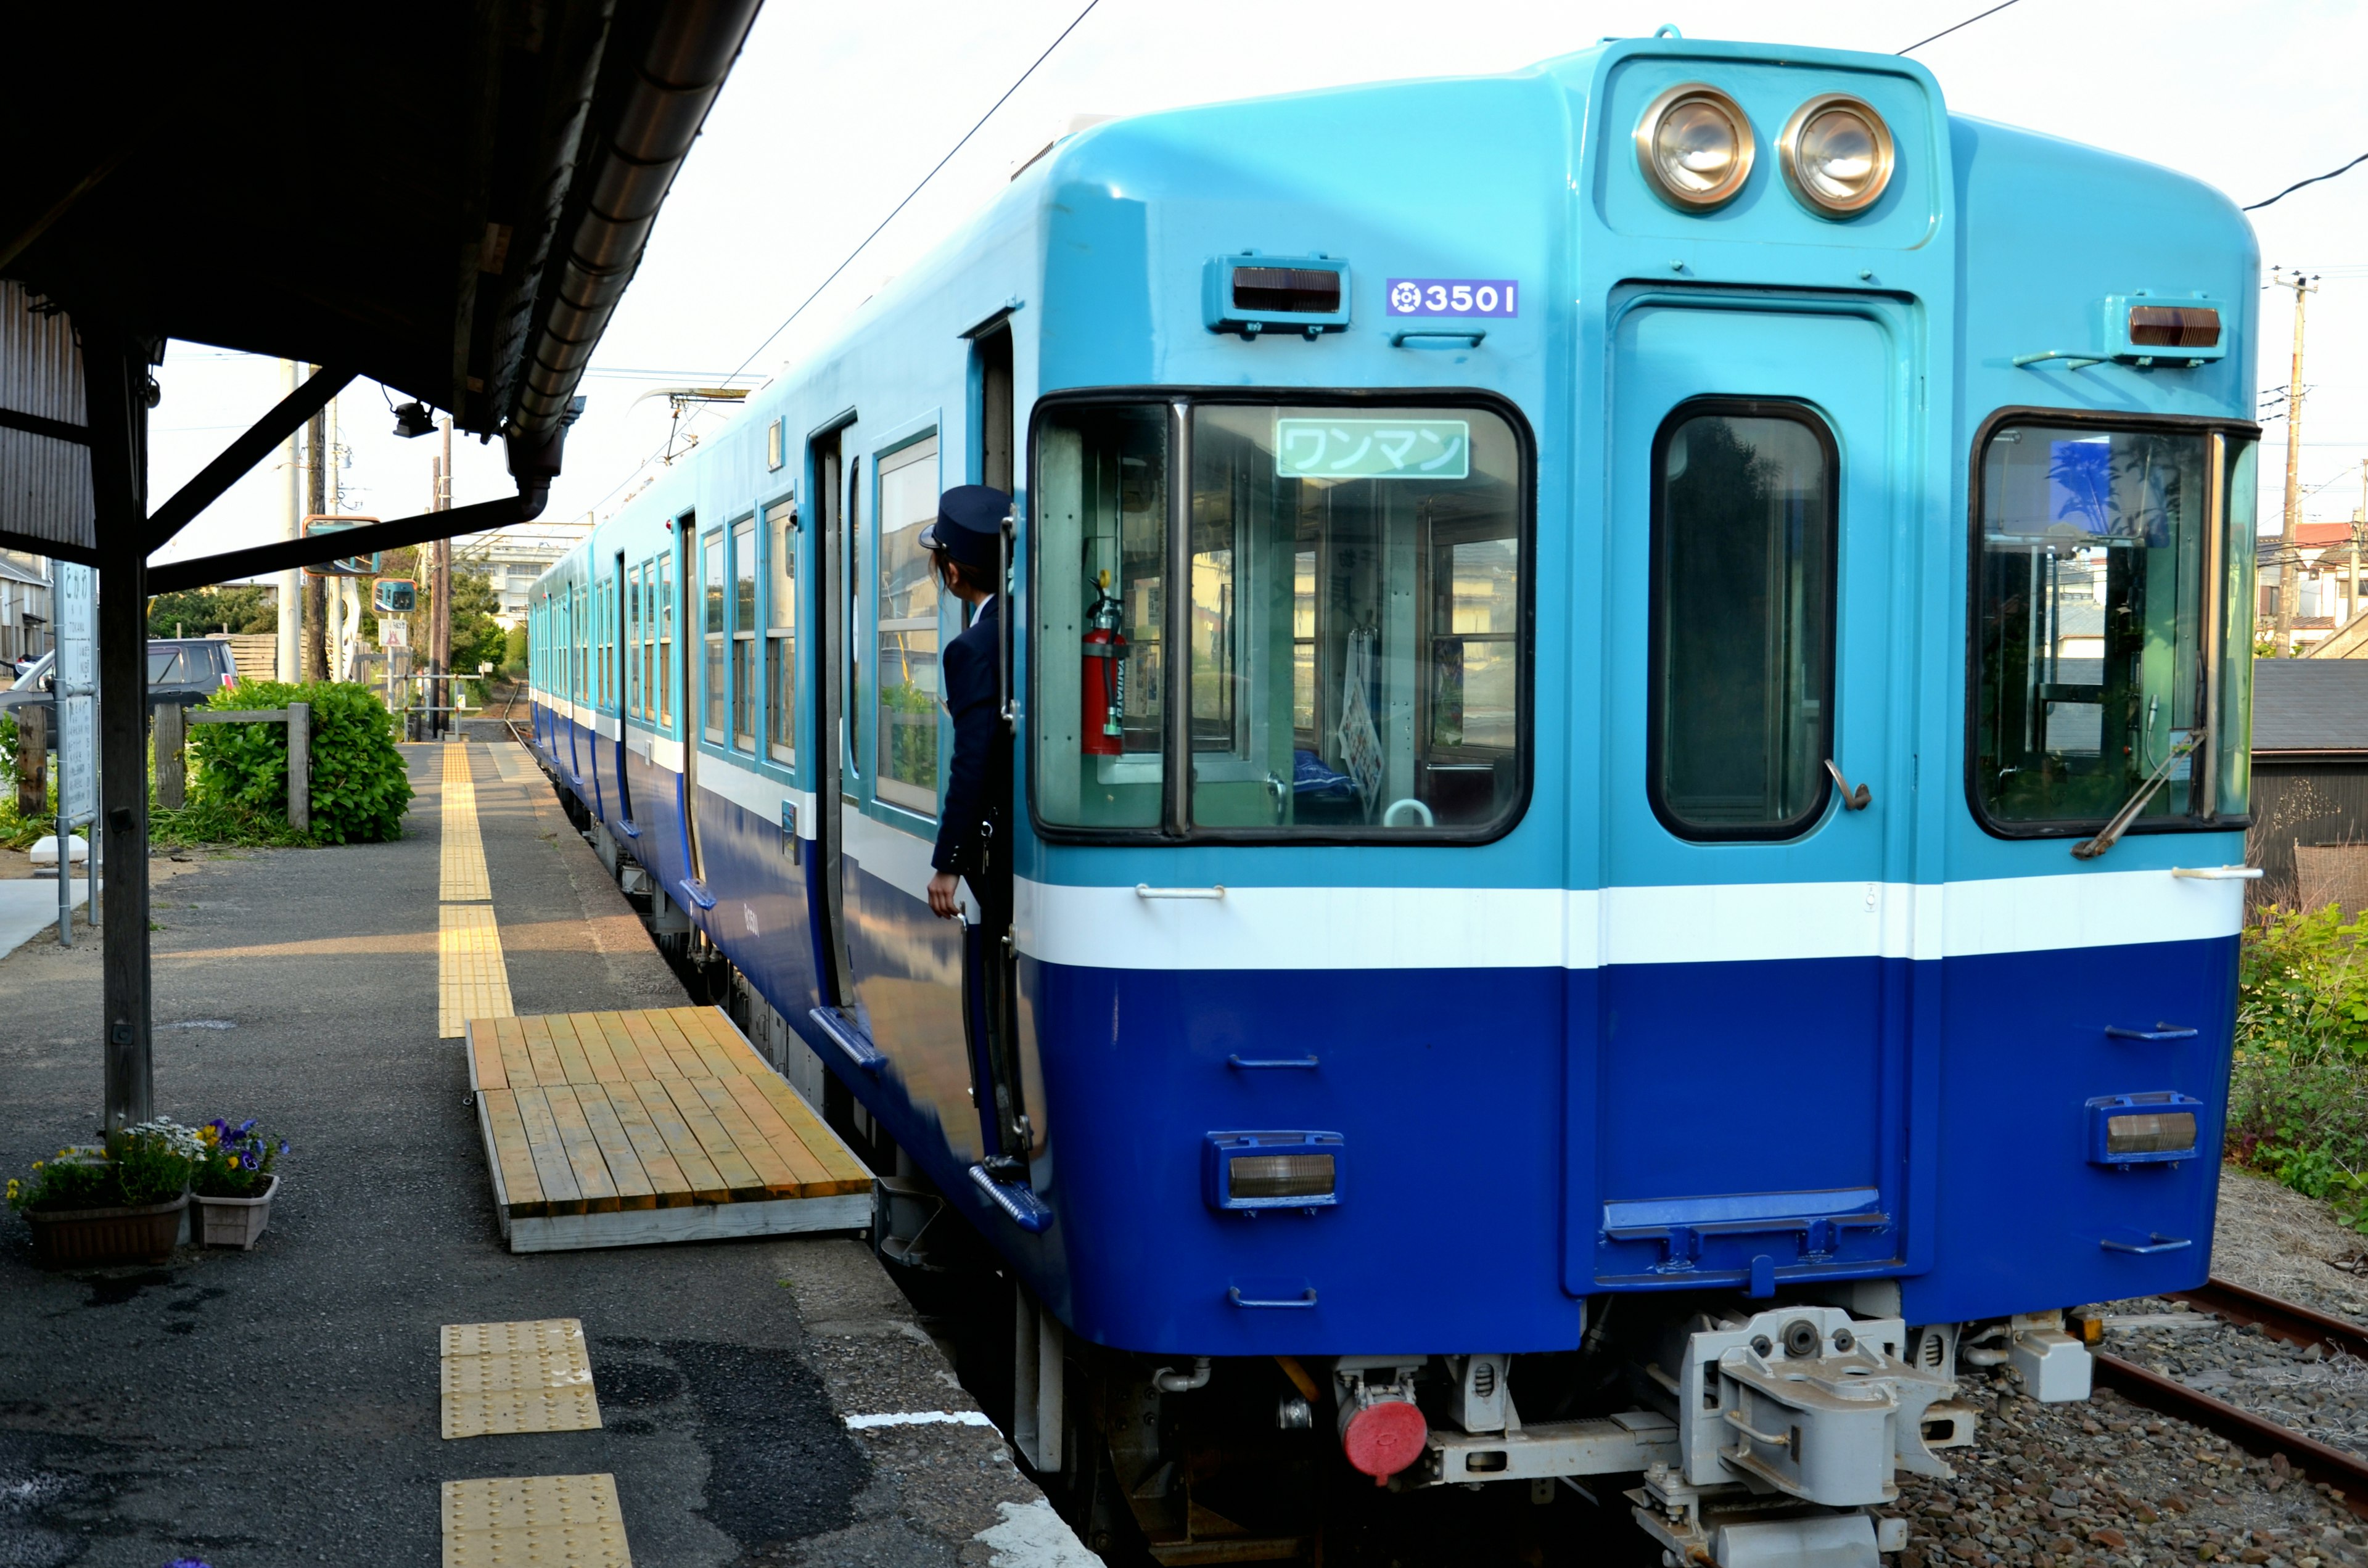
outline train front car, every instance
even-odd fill
[[[1187,1562],[1242,1494],[1186,1450],[1221,1409],[1312,1435],[1393,1489],[1635,1473],[1634,1518],[1688,1562],[1844,1563],[1896,1547],[1869,1513],[1976,1436],[1955,1380],[2002,1366],[2041,1400],[2084,1397],[2089,1366],[2062,1308],[2198,1284],[2206,1273],[2240,920],[2253,557],[2252,237],[2226,199],[2160,168],[1948,115],[1932,77],[1898,58],[1658,39],[1619,42],[1517,76],[1378,87],[1121,121],[1063,144],[1039,173],[1045,262],[1026,476],[1018,915],[1022,1047],[1006,1109],[1030,1159],[964,1196],[1092,1370],[1076,1433],[1022,1437],[1050,1469],[1092,1469],[1103,1445],[1156,1556]],[[1019,1403],[1056,1422],[1055,1354]]]

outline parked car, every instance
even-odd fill
[[[151,639],[148,645],[150,706],[172,700],[186,708],[206,703],[218,689],[235,684],[238,676],[229,642],[220,639]],[[55,653],[45,653],[19,670],[14,688],[0,695],[0,712],[29,704],[46,704],[51,695]]]

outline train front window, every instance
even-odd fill
[[[2011,422],[1994,431],[1982,453],[1974,631],[1976,642],[1973,781],[1979,806],[1993,824],[2098,824],[2158,778],[2137,823],[2189,820],[2207,812],[2204,781],[2215,756],[2211,731],[2241,723],[2244,682],[2229,645],[2249,656],[2249,616],[2229,617],[2228,589],[2249,575],[2253,546],[2248,521],[2239,538],[2234,518],[2250,509],[2222,506],[2226,441],[2212,433]],[[2243,778],[2223,765],[2218,813],[2242,810]],[[2215,726],[2209,709],[2215,656],[2222,671],[2222,711],[2234,721]]]
[[[1670,830],[1692,840],[1790,838],[1811,825],[1826,806],[1833,744],[1837,452],[1830,431],[1812,411],[1796,403],[1707,400],[1683,406],[1664,424],[1654,449],[1652,665],[1648,783],[1653,808]]]
[[[1519,809],[1522,787],[1526,467],[1515,427],[1486,406],[1200,403],[1178,411],[1156,404],[1063,409],[1041,424],[1038,447],[1038,814],[1050,824],[1154,827],[1198,836],[1480,837],[1500,830]],[[1173,494],[1171,470],[1190,470],[1187,494]],[[1168,604],[1168,583],[1181,583],[1181,604]]]

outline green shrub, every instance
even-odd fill
[[[313,841],[322,843],[375,842],[395,838],[413,792],[402,756],[394,744],[393,722],[378,695],[355,684],[244,681],[212,698],[211,707],[235,710],[281,709],[296,699],[311,704],[311,804]],[[194,725],[188,744],[198,770],[191,788],[191,811],[220,812],[229,821],[285,825],[288,760],[287,725],[261,722]]]
[[[2244,935],[2225,1155],[2315,1198],[2328,1199],[2354,1228],[2368,1231],[2368,955],[2361,945],[2368,928],[2333,906],[2305,915],[2273,908],[2248,924]]]

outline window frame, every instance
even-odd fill
[[[1781,822],[1735,824],[1697,824],[1679,815],[1667,801],[1663,774],[1665,646],[1663,504],[1668,446],[1679,427],[1699,417],[1716,416],[1787,420],[1808,430],[1817,441],[1827,465],[1826,521],[1829,543],[1824,587],[1827,610],[1824,631],[1825,683],[1820,699],[1829,758],[1838,754],[1839,712],[1838,705],[1843,473],[1838,439],[1828,420],[1814,403],[1804,399],[1711,395],[1689,398],[1671,408],[1657,426],[1650,448],[1647,528],[1647,643],[1645,708],[1645,793],[1648,805],[1664,829],[1683,841],[1706,844],[1795,842],[1816,832],[1832,808],[1834,790],[1830,774],[1819,758],[1813,801],[1801,812]]]
[[[2014,822],[1994,818],[1984,802],[1978,773],[1982,665],[1979,628],[1987,449],[1999,429],[2014,424],[2091,426],[2102,432],[2146,431],[2205,437],[2224,436],[2223,462],[2206,499],[2204,551],[2209,561],[2216,549],[2208,530],[2226,528],[2229,512],[2228,481],[2233,471],[2236,441],[2260,442],[2261,426],[2247,420],[2210,415],[2182,415],[2017,404],[1993,410],[1975,428],[1968,452],[1964,715],[1964,792],[1973,820],[1990,836],[2006,840],[2088,838],[2102,829],[2107,817]],[[2252,825],[2252,814],[2219,812],[2215,789],[2214,813],[2134,819],[2123,831],[2123,837],[2155,834],[2243,831]],[[2219,557],[2219,574],[2205,573],[2212,602],[2198,618],[2199,630],[2210,628],[2227,613],[2225,554]],[[2212,669],[2208,630],[2200,704],[2219,694],[2218,674]],[[2216,767],[2218,736],[2214,735],[2209,765]],[[2209,725],[2216,730],[2222,715],[2211,712]]]
[[[745,756],[758,756],[764,750],[763,673],[757,663],[764,648],[759,629],[761,582],[760,512],[751,512],[730,522],[725,528],[725,572],[729,586],[726,608],[728,705],[727,721],[728,749]],[[742,623],[741,585],[747,583],[746,624]],[[744,733],[740,722],[744,717],[751,721]]]
[[[1191,823],[1188,788],[1179,801],[1174,767],[1164,767],[1161,826],[1099,828],[1048,822],[1039,809],[1038,735],[1032,716],[1039,709],[1042,659],[1027,659],[1021,746],[1026,750],[1027,807],[1033,832],[1045,843],[1176,847],[1234,846],[1402,847],[1476,846],[1502,840],[1523,824],[1532,802],[1536,767],[1535,682],[1539,654],[1536,619],[1539,462],[1535,434],[1524,410],[1511,399],[1490,389],[1467,387],[1312,388],[1199,384],[1185,386],[1125,386],[1060,392],[1039,398],[1031,407],[1024,434],[1026,625],[1013,627],[1016,648],[1032,634],[1041,578],[1039,455],[1045,417],[1069,408],[1133,404],[1157,407],[1169,420],[1169,494],[1163,530],[1174,528],[1180,502],[1189,508],[1191,489],[1189,446],[1192,410],[1208,406],[1477,410],[1501,418],[1512,435],[1516,452],[1515,537],[1521,576],[1517,647],[1516,784],[1504,812],[1481,827],[1207,827]],[[1188,701],[1192,660],[1188,656],[1165,660],[1162,720],[1171,722],[1180,699]],[[1174,450],[1175,411],[1180,404],[1189,441],[1184,454]],[[1175,744],[1171,726],[1160,755]]]
[[[885,611],[886,585],[882,574],[888,532],[881,513],[887,479],[907,467],[929,464],[932,494],[943,496],[946,455],[941,421],[935,415],[871,450],[868,475],[863,477],[871,512],[863,526],[871,562],[859,589],[860,602],[871,608],[870,628],[858,654],[870,670],[871,685],[862,708],[870,722],[861,739],[869,748],[870,802],[928,824],[940,822],[951,764],[950,722],[943,687],[943,658],[952,637],[946,632],[946,607],[952,597],[939,583],[932,583],[934,610],[930,618],[940,688],[932,710],[937,732],[935,778],[928,787],[929,803],[915,804],[920,787],[892,778],[879,752],[885,740],[882,702],[886,689],[882,662],[882,645],[887,636],[920,631],[919,617],[900,617],[893,633]],[[896,790],[912,790],[914,796],[898,800]],[[916,456],[907,455],[926,445],[930,450]],[[954,637],[965,628],[959,614]]]
[[[698,529],[694,536],[699,591],[696,602],[701,679],[699,686],[700,706],[696,731],[700,744],[721,752],[728,749],[731,731],[729,673],[730,634],[730,567],[727,527],[722,523]],[[720,716],[721,725],[710,722]]]
[[[757,508],[759,554],[757,629],[765,670],[759,751],[763,758],[794,773],[798,763],[796,699],[799,649],[797,628],[800,584],[798,540],[803,536],[803,517],[795,492],[787,492]],[[791,680],[782,683],[775,660],[778,645],[784,644]],[[783,621],[778,588],[787,585],[789,619]],[[777,733],[777,721],[786,718],[786,737]]]

